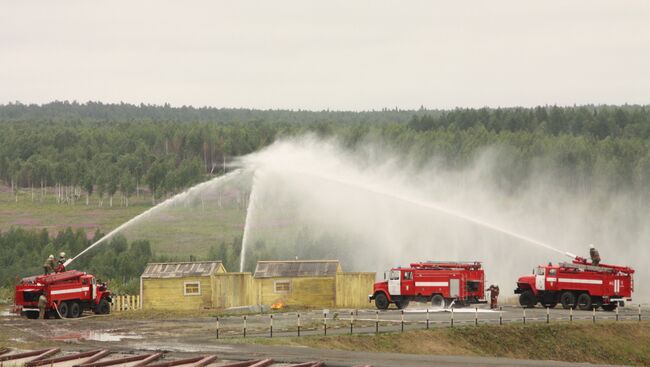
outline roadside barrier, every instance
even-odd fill
[[[376,310],[345,310],[344,317],[339,317],[339,312],[327,310],[323,312],[307,311],[303,313],[294,312],[215,317],[216,339],[230,338],[312,336],[325,336],[335,334],[377,334],[381,332],[403,332],[407,330],[428,329],[435,327],[447,327],[451,328],[471,326],[490,325],[498,326],[512,324],[546,324],[566,322],[571,323],[578,321],[594,324],[601,322],[640,322],[649,318],[648,309],[617,309],[612,312],[596,312],[595,306],[588,310],[577,310],[573,308],[553,310],[549,307],[530,309],[506,306],[506,311],[502,306],[490,313],[476,307],[462,310],[450,309],[432,312],[428,309],[419,311],[399,310],[380,311]],[[137,304],[137,296],[122,296],[122,300],[114,302],[125,309]]]
[[[119,296],[113,296],[111,308],[111,312],[119,312],[133,310],[141,309],[140,296],[138,295],[121,295]]]

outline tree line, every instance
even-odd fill
[[[485,148],[497,146],[507,152],[508,159],[501,162],[504,187],[513,189],[530,178],[531,167],[544,167],[565,178],[568,187],[599,185],[616,188],[646,188],[650,186],[650,108],[646,106],[599,106],[457,109],[445,111],[424,109],[409,111],[394,109],[360,112],[226,109],[97,103],[55,102],[43,105],[24,105],[17,102],[0,106],[0,180],[14,192],[31,190],[33,200],[41,200],[46,195],[55,195],[57,202],[68,204],[87,202],[94,196],[98,205],[113,206],[113,196],[120,192],[121,204],[127,204],[131,196],[149,195],[152,200],[180,191],[210,176],[224,172],[232,158],[261,149],[279,138],[310,133],[325,137],[337,137],[352,149],[372,138],[422,164],[435,157],[450,167],[462,168]]]

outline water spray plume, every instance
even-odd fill
[[[229,173],[198,184],[154,206],[119,226],[85,249],[74,257],[68,260],[64,264],[66,267],[75,260],[96,246],[111,238],[111,237],[127,227],[159,210],[199,192],[240,173],[241,173],[240,168]]]
[[[566,252],[533,238],[499,227],[487,222],[450,209],[445,208],[432,202],[425,201],[398,194],[362,183],[334,177],[322,173],[291,168],[283,168],[285,171],[314,177],[323,180],[365,191],[376,195],[380,195],[412,205],[436,211],[480,226],[524,241],[564,255],[567,255],[575,258],[575,255]]]
[[[253,175],[250,194],[247,207],[246,216],[244,227],[244,230],[242,238],[242,245],[240,255],[240,272],[244,271],[245,262],[246,246],[250,232],[250,226],[252,221],[250,219],[251,213],[254,209],[253,205],[255,205],[256,201],[256,186],[257,170],[253,170]]]

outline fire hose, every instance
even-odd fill
[[[77,320],[89,318],[93,317],[104,316],[109,316],[109,314],[102,314],[104,315],[96,314],[91,315],[75,318],[73,318],[63,317],[60,312],[58,308],[58,305],[54,302],[53,301],[53,305],[56,312],[59,317],[59,318],[67,320]]]

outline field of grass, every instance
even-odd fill
[[[373,335],[354,335],[318,337],[241,339],[236,342],[290,345],[353,351],[449,355],[484,356],[545,360],[634,365],[645,366],[650,365],[650,322],[605,322],[594,325],[586,322],[569,324],[539,324],[502,326],[486,325],[475,327],[445,328]]]
[[[245,208],[235,202],[229,202],[220,207],[212,200],[203,202],[196,201],[161,210],[127,228],[122,232],[129,240],[146,239],[150,241],[154,250],[157,255],[167,255],[176,257],[186,255],[205,256],[212,245],[223,242],[231,242],[242,235],[245,217]],[[0,193],[0,232],[13,227],[20,227],[26,229],[46,229],[52,236],[67,227],[84,228],[90,239],[96,230],[107,233],[141,213],[152,207],[150,196],[137,198],[132,196],[129,207],[120,204],[119,194],[113,199],[113,207],[109,207],[108,199],[104,198],[103,207],[98,206],[98,197],[92,196],[89,205],[85,205],[85,195],[73,204],[57,204],[55,194],[50,191],[42,201],[36,193],[33,202],[30,190],[24,190],[19,193],[18,199],[5,187]]]

